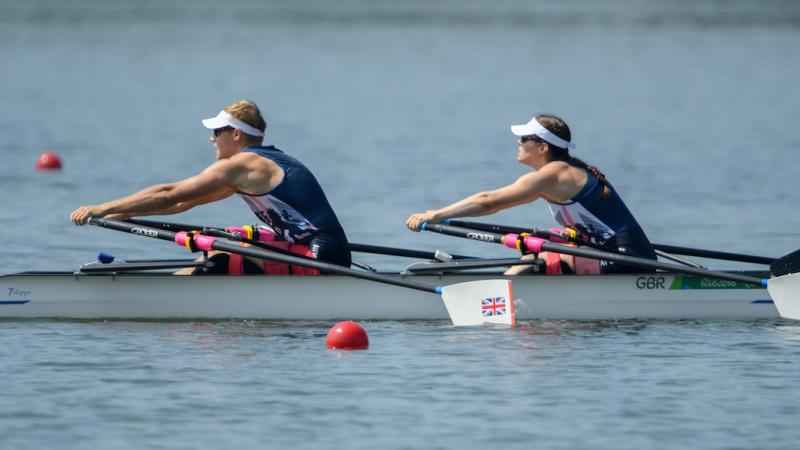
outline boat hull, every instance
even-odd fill
[[[75,275],[66,273],[0,275],[0,318],[56,318],[223,319],[240,318],[270,320],[426,320],[449,319],[440,296],[434,294],[336,275],[309,277],[275,276],[213,276],[191,277],[161,274]],[[544,319],[754,319],[779,317],[766,289],[745,284],[677,274],[660,273],[635,275],[512,276],[517,320]],[[449,275],[445,276],[408,276],[403,278],[433,285],[442,285],[488,278],[504,278],[498,275]]]

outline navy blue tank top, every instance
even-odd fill
[[[285,241],[302,244],[309,244],[313,239],[324,238],[328,241],[337,241],[341,244],[347,244],[345,233],[316,178],[302,163],[273,146],[251,146],[242,151],[255,153],[276,163],[284,172],[284,179],[270,192],[259,195],[238,193],[259,219],[271,228]]]
[[[592,241],[610,250],[646,258],[656,259],[655,251],[641,227],[614,188],[608,183],[612,195],[607,200],[603,196],[604,186],[594,174],[584,169],[588,177],[585,185],[577,195],[567,202],[558,202],[548,201],[548,205],[556,221],[563,226],[576,229]]]

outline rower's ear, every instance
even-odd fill
[[[545,142],[541,142],[541,144],[539,148],[539,153],[542,154],[542,155],[550,150],[550,148],[549,144]]]

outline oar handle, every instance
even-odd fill
[[[188,231],[197,230],[197,231],[214,229],[222,231],[225,229],[218,227],[209,227],[198,225],[179,223],[168,222],[155,220],[134,218],[128,218],[125,222],[132,224],[140,225],[157,228],[163,230],[176,232],[181,231]]]
[[[314,259],[285,249],[269,244],[275,241],[274,236],[270,233],[260,233],[252,227],[229,227],[225,229],[217,227],[210,227],[187,224],[166,222],[141,219],[128,219],[126,222],[146,226],[177,232],[196,231],[200,231],[205,235],[219,237],[235,241],[243,242],[269,251],[286,255],[295,256],[312,261]],[[248,229],[253,237],[251,238],[247,237],[248,233]]]
[[[504,235],[507,234],[531,235],[547,239],[556,243],[576,243],[580,245],[586,245],[600,247],[598,244],[590,242],[579,237],[576,231],[572,229],[562,230],[552,228],[548,230],[535,227],[527,228],[500,225],[469,221],[456,220],[452,219],[442,223],[453,226],[496,233]]]
[[[434,293],[441,294],[443,288],[435,286],[401,280],[394,277],[368,272],[360,272],[341,266],[324,262],[271,252],[251,247],[246,247],[211,236],[183,231],[175,232],[142,225],[107,219],[90,218],[88,222],[93,225],[162,240],[174,242],[187,248],[191,251],[201,251],[217,250],[294,265],[352,277],[367,280]]]
[[[767,286],[767,280],[739,274],[715,271],[659,262],[659,261],[603,251],[584,247],[573,247],[549,242],[544,239],[534,236],[521,236],[513,233],[505,234],[494,233],[486,231],[479,231],[442,224],[422,224],[421,229],[469,239],[502,244],[512,248],[519,248],[523,246],[533,253],[547,251],[600,260],[604,260],[626,265],[651,269],[662,270],[704,276],[757,285]]]
[[[459,227],[504,234],[512,233],[517,234],[528,233],[535,234],[539,229],[535,227],[528,228],[504,225],[486,223],[480,222],[459,220],[455,219],[450,219],[442,224]]]

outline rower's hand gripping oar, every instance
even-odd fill
[[[249,246],[243,246],[212,236],[184,231],[176,232],[114,220],[91,218],[87,222],[92,225],[152,238],[174,242],[192,251],[205,251],[216,250],[310,268],[325,272],[349,276],[356,278],[434,293],[440,294],[453,324],[457,326],[477,325],[485,323],[505,324],[515,326],[515,319],[511,280],[485,280],[460,283],[444,286],[433,286],[404,280],[400,278],[369,272],[356,271],[342,266],[299,257],[266,251]]]
[[[512,248],[520,249],[524,246],[529,252],[536,253],[547,251],[600,260],[604,260],[630,266],[689,274],[764,286],[768,291],[780,315],[785,318],[800,320],[800,272],[788,274],[768,279],[762,279],[741,274],[715,271],[680,265],[665,263],[653,260],[581,247],[574,247],[553,243],[535,236],[525,236],[513,233],[503,234],[457,227],[449,225],[424,223],[420,228],[427,231],[486,242],[502,244]],[[800,252],[795,252],[779,260],[787,260],[785,265],[793,267],[791,261],[800,268]]]

